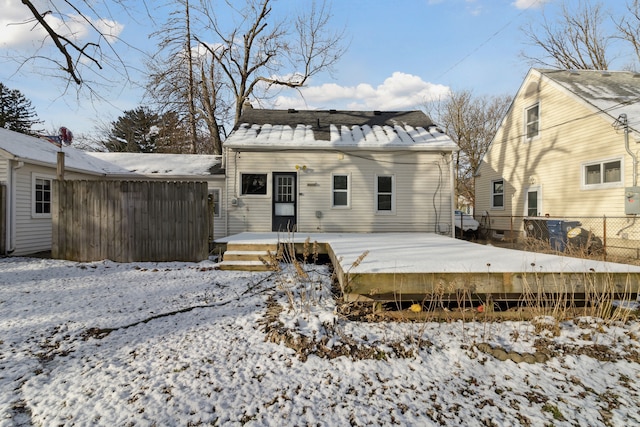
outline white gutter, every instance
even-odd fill
[[[12,160],[22,163],[27,163],[31,165],[40,166],[51,168],[55,169],[57,165],[54,162],[53,164],[49,162],[36,160],[14,156],[13,155]],[[109,176],[107,173],[101,172],[103,173],[90,170],[71,167],[65,164],[65,172],[72,172],[102,177]]]
[[[636,187],[637,185],[637,178],[638,174],[637,169],[638,160],[635,154],[631,150],[629,146],[629,129],[627,115],[626,113],[621,113],[618,119],[622,124],[624,128],[625,148],[628,153],[633,159],[633,186]]]

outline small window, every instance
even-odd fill
[[[526,109],[525,116],[526,123],[525,128],[525,134],[527,139],[532,139],[539,136],[539,103]]]
[[[52,178],[37,176],[32,176],[33,188],[32,211],[33,217],[51,217],[52,192]]]
[[[492,208],[500,208],[500,209],[504,208],[504,180],[496,180],[492,182]]]
[[[376,177],[376,209],[378,213],[391,213],[395,211],[394,188],[394,176],[383,176],[381,175]]]
[[[213,216],[216,218],[220,218],[220,189],[209,189],[209,200],[213,205]]]
[[[337,208],[346,207],[350,207],[349,175],[343,174],[335,174],[332,178],[332,207]]]
[[[242,184],[241,193],[243,195],[267,195],[267,174],[241,174],[241,186]]]
[[[583,188],[604,188],[621,185],[622,181],[622,160],[611,160],[595,163],[591,163],[583,165]]]

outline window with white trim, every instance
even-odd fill
[[[525,109],[525,135],[527,140],[530,140],[539,136],[539,103]]]
[[[332,208],[346,208],[350,207],[350,176],[347,174],[332,174]]]
[[[214,218],[220,218],[220,198],[221,190],[217,188],[213,189],[209,189],[208,191],[209,195],[209,199],[213,204],[213,214]]]
[[[588,189],[602,188],[617,187],[622,185],[623,179],[622,173],[623,167],[623,163],[621,159],[611,159],[598,162],[587,163],[583,164],[582,172],[583,178],[582,180],[583,188]]]
[[[376,205],[376,213],[391,213],[395,212],[395,180],[393,175],[377,175],[375,183]]]
[[[495,209],[504,209],[504,180],[500,179],[501,180],[495,180],[491,182],[491,207]]]
[[[51,217],[52,201],[52,186],[53,178],[46,176],[32,174],[32,217],[38,217],[47,218]]]

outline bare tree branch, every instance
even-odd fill
[[[627,4],[627,10],[629,13],[622,16],[616,23],[616,27],[619,33],[616,37],[629,43],[636,55],[636,61],[640,61],[640,0],[633,0],[632,2]]]
[[[38,54],[37,52],[25,58],[20,68],[28,61],[44,59],[55,64],[57,70],[62,71],[69,82],[75,84],[78,88],[90,86],[92,82],[85,76],[88,72],[98,76],[104,81],[108,79],[104,72],[105,68],[110,68],[130,81],[129,68],[114,46],[114,42],[119,42],[130,48],[138,50],[135,46],[126,43],[108,29],[113,27],[105,27],[116,21],[110,18],[109,4],[117,5],[130,16],[125,0],[112,0],[108,2],[96,2],[88,0],[65,0],[42,2],[31,0],[21,0],[22,4],[26,7],[33,18],[22,22],[17,22],[13,25],[35,23],[35,27],[42,28],[46,34],[41,42],[40,48],[45,47],[49,39],[57,53]],[[93,40],[85,42],[76,38],[72,23],[80,23],[88,29]],[[51,17],[59,21],[59,25],[52,24]],[[93,96],[98,96],[94,89],[88,87]],[[95,9],[97,4],[101,5],[104,10]],[[51,8],[45,10],[43,4]],[[146,0],[141,3],[146,7]],[[66,6],[62,9],[56,5]]]
[[[580,1],[579,7],[574,11],[569,8],[566,2],[562,4],[561,16],[554,23],[550,23],[545,17],[541,25],[522,28],[530,44],[545,53],[542,57],[534,56],[524,53],[520,54],[534,64],[541,64],[563,69],[585,69],[608,70],[609,62],[607,55],[607,47],[611,36],[605,33],[602,27],[604,19],[610,15],[604,11],[601,3],[591,4],[588,0]]]
[[[92,61],[100,68],[102,68],[100,64],[96,59],[85,53],[86,45],[81,48],[67,38],[59,34],[46,22],[45,17],[49,12],[40,13],[30,0],[22,0],[22,3],[29,8],[34,17],[38,22],[47,32],[58,49],[65,59],[67,65],[61,67],[63,71],[67,72],[78,85],[82,84],[82,80],[78,74],[76,68],[76,64],[68,50],[67,45],[71,46],[75,50],[82,56]]]

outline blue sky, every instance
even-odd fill
[[[402,110],[419,108],[426,100],[446,94],[448,90],[472,90],[476,95],[515,94],[530,65],[518,55],[522,50],[533,51],[525,43],[521,28],[531,22],[540,22],[544,14],[549,21],[556,18],[561,0],[333,0],[333,26],[344,28],[349,47],[333,73],[316,76],[303,91],[304,100],[294,91],[280,91],[266,107],[386,110]],[[125,110],[132,109],[144,102],[142,89],[145,54],[155,52],[155,41],[148,36],[166,16],[166,9],[157,5],[165,3],[146,0],[150,15],[142,8],[143,2],[129,1],[127,13],[111,3],[111,25],[130,46],[118,41],[113,45],[120,57],[127,63],[132,82],[124,82],[122,75],[107,67],[94,85],[94,95],[68,87],[55,71],[47,70],[45,62],[29,62],[20,67],[20,58],[31,55],[38,46],[38,33],[26,25],[10,25],[24,20],[26,9],[20,2],[13,0],[0,0],[0,81],[10,88],[20,90],[33,104],[46,129],[51,130],[65,125],[77,135],[91,133],[98,126],[116,119]],[[310,0],[276,0],[273,6],[275,15],[287,16],[310,4]],[[605,5],[616,13],[624,9],[625,0],[616,0]],[[629,62],[623,51],[611,68],[620,67]],[[49,47],[45,45],[38,53],[47,55]],[[85,30],[79,26],[77,30],[81,36]],[[62,1],[54,0],[54,4],[62,5]]]

